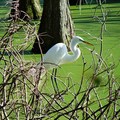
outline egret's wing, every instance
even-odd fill
[[[44,55],[43,60],[45,64],[45,68],[48,69],[54,68],[55,67],[60,64],[61,61],[65,54],[66,54],[67,50],[66,45],[63,43],[59,43],[53,46],[53,47],[49,49],[47,53]]]

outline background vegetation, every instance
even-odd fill
[[[120,21],[119,22],[120,14],[119,3],[115,4],[102,4],[102,6],[96,5],[97,4],[92,5],[72,6],[70,7],[73,20],[74,20],[76,34],[81,36],[81,37],[95,45],[92,47],[81,45],[80,48],[82,52],[82,56],[75,62],[70,64],[62,65],[61,68],[58,68],[57,73],[54,71],[50,71],[41,79],[41,73],[45,72],[43,66],[36,72],[33,71],[37,63],[40,61],[41,55],[37,54],[37,55],[31,53],[31,48],[37,35],[37,29],[40,21],[31,21],[30,23],[21,20],[17,21],[11,21],[7,19],[9,10],[8,7],[0,6],[0,39],[0,90],[0,119],[6,120],[11,119],[9,120],[19,119],[17,120],[26,119],[74,119],[95,120],[102,119],[109,120],[111,119],[116,120],[120,118],[120,86],[119,82],[120,76],[119,72],[120,66],[119,64],[120,58],[119,50],[120,46],[120,37],[119,33],[120,29],[119,27]],[[41,89],[37,85],[38,80],[40,79],[46,83]],[[58,86],[57,87],[55,81],[56,81]]]

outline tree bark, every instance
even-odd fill
[[[39,19],[41,15],[41,11],[40,2],[39,0],[13,0],[12,3],[11,15],[14,17],[15,16],[16,16],[16,11],[20,10],[19,11],[19,18],[26,20],[30,19],[28,18],[33,19]],[[16,18],[12,18],[14,19]]]
[[[72,37],[74,33],[73,28],[73,26],[70,13],[68,6],[67,0],[44,0],[43,12],[39,29],[38,33],[39,39],[36,39],[32,49],[32,52],[37,53],[46,53],[51,47],[57,43],[61,42],[65,42],[66,43],[68,39]],[[41,46],[42,52],[40,49]]]

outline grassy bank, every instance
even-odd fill
[[[63,120],[71,117],[71,119],[76,118],[85,119],[106,119],[114,119],[113,118],[119,112],[119,80],[120,76],[119,71],[120,67],[119,63],[120,57],[119,51],[120,45],[120,33],[119,35],[120,27],[119,28],[120,20],[120,8],[119,10],[120,3],[116,4],[104,4],[101,6],[93,5],[71,6],[71,12],[75,27],[76,35],[80,36],[85,40],[93,44],[94,46],[81,45],[79,46],[82,52],[81,56],[76,62],[63,65],[57,71],[57,76],[51,77],[53,71],[49,71],[45,77],[46,83],[42,92],[38,102],[37,99],[35,88],[33,84],[32,77],[29,79],[25,77],[25,73],[24,69],[28,69],[31,63],[38,63],[40,60],[40,54],[35,55],[30,52],[35,36],[32,36],[32,27],[38,27],[40,21],[33,21],[28,25],[23,27],[20,31],[15,33],[12,37],[13,47],[9,46],[5,51],[12,51],[12,54],[6,52],[0,62],[0,81],[1,85],[0,87],[3,91],[2,96],[4,92],[4,89],[8,89],[10,96],[7,104],[6,109],[8,109],[7,113],[10,117],[12,119],[18,116],[21,119],[27,118],[26,113],[31,116],[34,114],[38,117],[43,115],[45,119],[49,118],[54,119],[55,117]],[[5,34],[9,21],[6,19],[9,9],[5,7],[0,7],[0,39]],[[56,94],[51,79],[57,80],[59,90]],[[7,84],[1,84],[3,79],[7,81]],[[27,49],[20,54],[19,53],[20,49]],[[29,39],[27,39],[27,33],[31,33]],[[19,22],[17,23],[23,25],[23,23]],[[4,71],[8,69],[8,72]],[[10,83],[10,89],[8,88]],[[5,85],[8,87],[3,87]],[[3,76],[6,75],[6,78]],[[11,71],[11,75],[9,74]]]

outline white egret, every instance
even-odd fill
[[[89,45],[93,45],[91,43],[84,41],[81,37],[77,36],[74,36],[71,41],[70,46],[70,50],[72,51],[72,55],[68,53],[68,51],[66,45],[63,43],[58,43],[56,44],[47,51],[47,52],[43,57],[44,66],[46,70],[48,70],[56,67],[62,64],[68,63],[69,62],[73,62],[77,60],[80,56],[81,52],[79,48],[76,46],[81,43],[85,43]]]

